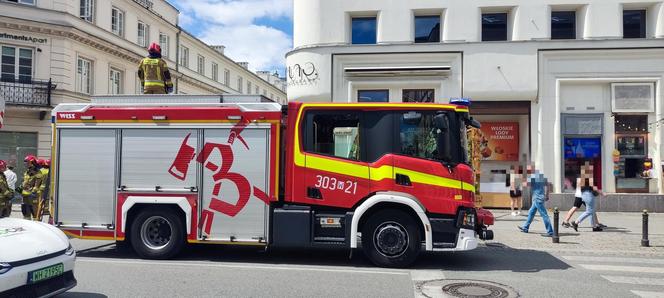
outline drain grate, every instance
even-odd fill
[[[510,298],[519,297],[518,293],[512,288],[508,286],[492,282],[476,280],[437,280],[425,283],[420,287],[421,293],[428,297],[447,297],[470,298]]]

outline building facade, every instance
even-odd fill
[[[211,47],[178,26],[179,11],[165,0],[12,0],[0,0],[0,45],[2,56],[0,94],[6,103],[5,125],[0,131],[0,159],[5,159],[22,171],[22,159],[27,153],[49,158],[51,141],[50,122],[50,109],[59,103],[89,101],[91,95],[116,94],[141,94],[141,88],[137,73],[138,62],[147,54],[147,48],[152,41],[160,43],[163,56],[170,68],[177,94],[260,94],[285,103],[286,93],[223,54],[223,46]]]
[[[552,182],[556,193],[573,193],[572,182],[586,163],[593,166],[593,177],[605,192],[612,194],[637,193],[644,197],[662,194],[662,137],[664,58],[664,3],[660,0],[588,0],[584,1],[506,0],[497,1],[475,0],[354,1],[294,0],[294,49],[287,54],[288,100],[345,102],[366,101],[389,102],[446,102],[455,96],[472,99],[471,114],[485,124],[483,131],[486,138],[480,188],[489,204],[501,205],[509,201],[504,173],[513,165],[533,162]],[[648,160],[654,166],[648,171]]]

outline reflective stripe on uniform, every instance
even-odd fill
[[[147,87],[155,86],[160,87],[164,87],[165,85],[163,81],[147,81],[147,79],[144,83],[144,86]]]

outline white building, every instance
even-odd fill
[[[426,101],[445,102],[454,97],[472,98],[471,114],[481,121],[497,125],[507,122],[518,125],[517,150],[510,159],[531,160],[554,184],[555,192],[571,192],[569,181],[578,176],[580,166],[586,162],[595,166],[594,176],[607,193],[662,193],[662,131],[658,124],[664,110],[662,98],[664,71],[664,5],[662,0],[588,0],[584,1],[536,0],[468,0],[356,1],[294,0],[294,49],[287,55],[289,100],[349,102],[360,101]],[[481,187],[487,199],[506,200],[505,176],[500,171],[508,170],[512,161],[483,161]],[[645,158],[651,158],[655,163],[653,179],[641,178]],[[614,161],[613,152],[617,149],[622,155]]]
[[[287,90],[287,86],[286,79],[279,76],[279,73],[275,71],[276,72],[264,71],[257,71],[256,74],[264,80],[270,83],[285,93]]]
[[[0,159],[5,159],[22,170],[22,158],[27,154],[36,154],[42,157],[50,156],[51,133],[50,128],[50,109],[61,102],[87,102],[91,95],[108,94],[140,94],[140,85],[137,75],[137,64],[147,53],[146,49],[151,42],[161,43],[163,55],[171,70],[176,93],[185,94],[261,94],[284,103],[286,96],[284,92],[224,55],[223,48],[209,46],[185,31],[178,26],[179,11],[165,0],[12,0],[0,0],[0,45],[2,56],[0,94],[6,101],[5,127],[0,131]]]

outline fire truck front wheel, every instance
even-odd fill
[[[137,254],[142,258],[153,259],[168,259],[173,257],[181,251],[185,243],[184,223],[178,213],[169,208],[146,208],[139,212],[132,224],[130,236],[132,246]]]
[[[388,210],[380,210],[371,216],[364,225],[362,229],[362,245],[364,253],[375,265],[385,267],[406,267],[413,263],[417,258],[420,252],[421,244],[419,225],[411,215],[399,210]]]

